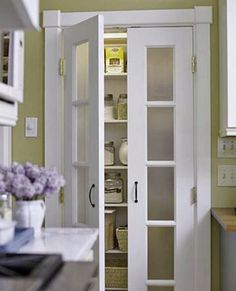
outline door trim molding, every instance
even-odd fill
[[[0,127],[0,141],[1,139],[0,148],[0,164],[3,165],[10,165],[12,161],[12,132],[11,127],[10,127],[2,126],[4,127]]]
[[[210,291],[211,282],[210,251],[210,220],[211,198],[211,127],[210,118],[211,114],[210,105],[211,90],[210,73],[210,25],[212,22],[212,8],[207,6],[190,9],[157,10],[135,11],[97,12],[80,12],[62,13],[58,10],[54,11],[44,11],[43,16],[43,25],[45,29],[45,166],[55,166],[59,171],[63,173],[63,102],[63,77],[59,76],[58,71],[59,60],[62,56],[62,36],[61,31],[63,27],[72,25],[95,15],[100,14],[104,15],[104,24],[107,26],[158,26],[192,26],[194,33],[194,53],[198,61],[197,71],[194,75],[195,125],[194,137],[195,141],[195,178],[198,195],[198,201],[195,207],[195,219],[196,223],[195,240],[195,259],[196,263],[195,272],[195,291],[200,290]],[[62,226],[63,210],[57,198],[51,197],[47,202],[46,226]]]

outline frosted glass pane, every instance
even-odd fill
[[[174,220],[174,168],[148,168],[148,220]]]
[[[86,195],[88,192],[87,186],[89,181],[88,180],[88,168],[84,167],[80,167],[77,169],[74,170],[77,172],[77,202],[75,201],[73,202],[78,204],[76,204],[77,210],[77,215],[78,223],[81,224],[86,224],[86,216],[87,218],[86,210],[88,207],[88,199]]]
[[[77,94],[76,95],[78,100],[84,100],[88,99],[89,78],[89,43],[84,43],[77,46],[76,51],[77,58],[76,71],[77,76],[76,81]]]
[[[79,105],[77,109],[77,143],[78,161],[80,162],[84,162],[88,161],[88,154],[87,152],[89,148],[88,146],[89,144],[89,133],[88,135],[89,127],[89,122],[88,109],[88,105]]]
[[[174,228],[152,227],[148,229],[148,279],[168,279],[173,280],[174,278]]]
[[[155,286],[156,287],[151,286],[153,287],[148,287],[148,291],[174,291],[174,287],[169,287],[163,286],[164,287],[157,286],[159,287]]]
[[[148,108],[148,120],[147,124],[148,128],[148,160],[174,160],[174,137],[173,114],[173,108]]]
[[[147,51],[147,101],[169,101],[173,100],[173,48],[148,48]]]

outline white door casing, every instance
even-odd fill
[[[104,159],[104,111],[103,107],[104,83],[103,74],[104,70],[103,55],[103,17],[99,15],[71,27],[64,29],[64,53],[66,65],[65,88],[65,131],[64,135],[65,139],[65,177],[66,181],[65,192],[64,222],[66,226],[80,226],[82,223],[89,227],[94,227],[99,228],[99,235],[98,244],[95,249],[95,258],[99,265],[100,274],[99,278],[100,282],[99,285],[104,286],[103,272],[104,266],[104,258],[98,254],[104,254],[104,246],[103,242],[104,232],[104,217],[103,213],[104,205],[104,177],[103,173]],[[79,66],[83,66],[82,71]]]
[[[194,75],[194,110],[195,114],[194,135],[196,175],[195,176],[196,185],[198,190],[197,204],[195,206],[195,221],[196,225],[195,244],[195,279],[194,290],[210,290],[210,195],[211,191],[210,182],[210,86],[210,25],[212,22],[212,11],[211,7],[196,7],[192,9],[174,10],[132,11],[68,13],[62,13],[59,11],[45,11],[44,16],[45,38],[45,57],[47,61],[45,64],[45,97],[45,112],[46,126],[50,125],[46,133],[45,142],[45,154],[50,160],[50,165],[54,164],[59,166],[59,170],[63,170],[61,159],[63,155],[63,147],[57,141],[64,141],[63,134],[63,127],[59,122],[63,108],[63,100],[61,91],[62,85],[61,78],[58,74],[58,65],[61,54],[61,28],[73,25],[98,14],[104,15],[104,21],[106,26],[124,26],[128,27],[135,26],[189,26],[193,27],[194,51],[194,55],[197,56],[197,71]],[[48,203],[49,215],[46,215],[46,225],[61,226],[60,206],[59,203]],[[51,149],[56,149],[55,154]]]
[[[11,131],[11,127],[2,126],[1,128],[0,126],[0,165],[10,165],[10,164],[12,160],[12,144]]]

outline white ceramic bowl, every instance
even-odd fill
[[[14,233],[16,222],[14,221],[9,221],[2,219],[0,219],[0,246],[6,244],[14,238]]]

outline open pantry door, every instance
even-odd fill
[[[103,108],[104,92],[104,82],[103,75],[104,69],[103,58],[103,33],[104,29],[102,16],[98,15],[73,26],[64,29],[63,35],[64,39],[65,73],[65,102],[64,131],[65,153],[65,176],[66,180],[65,195],[64,222],[65,226],[92,227],[99,228],[99,239],[95,251],[95,258],[99,265],[100,280],[99,285],[104,286],[103,276],[104,264],[103,256],[99,256],[99,254],[104,254],[103,245],[104,232],[103,228],[104,220],[103,212],[104,202],[104,172],[103,168],[104,164],[104,116]]]

